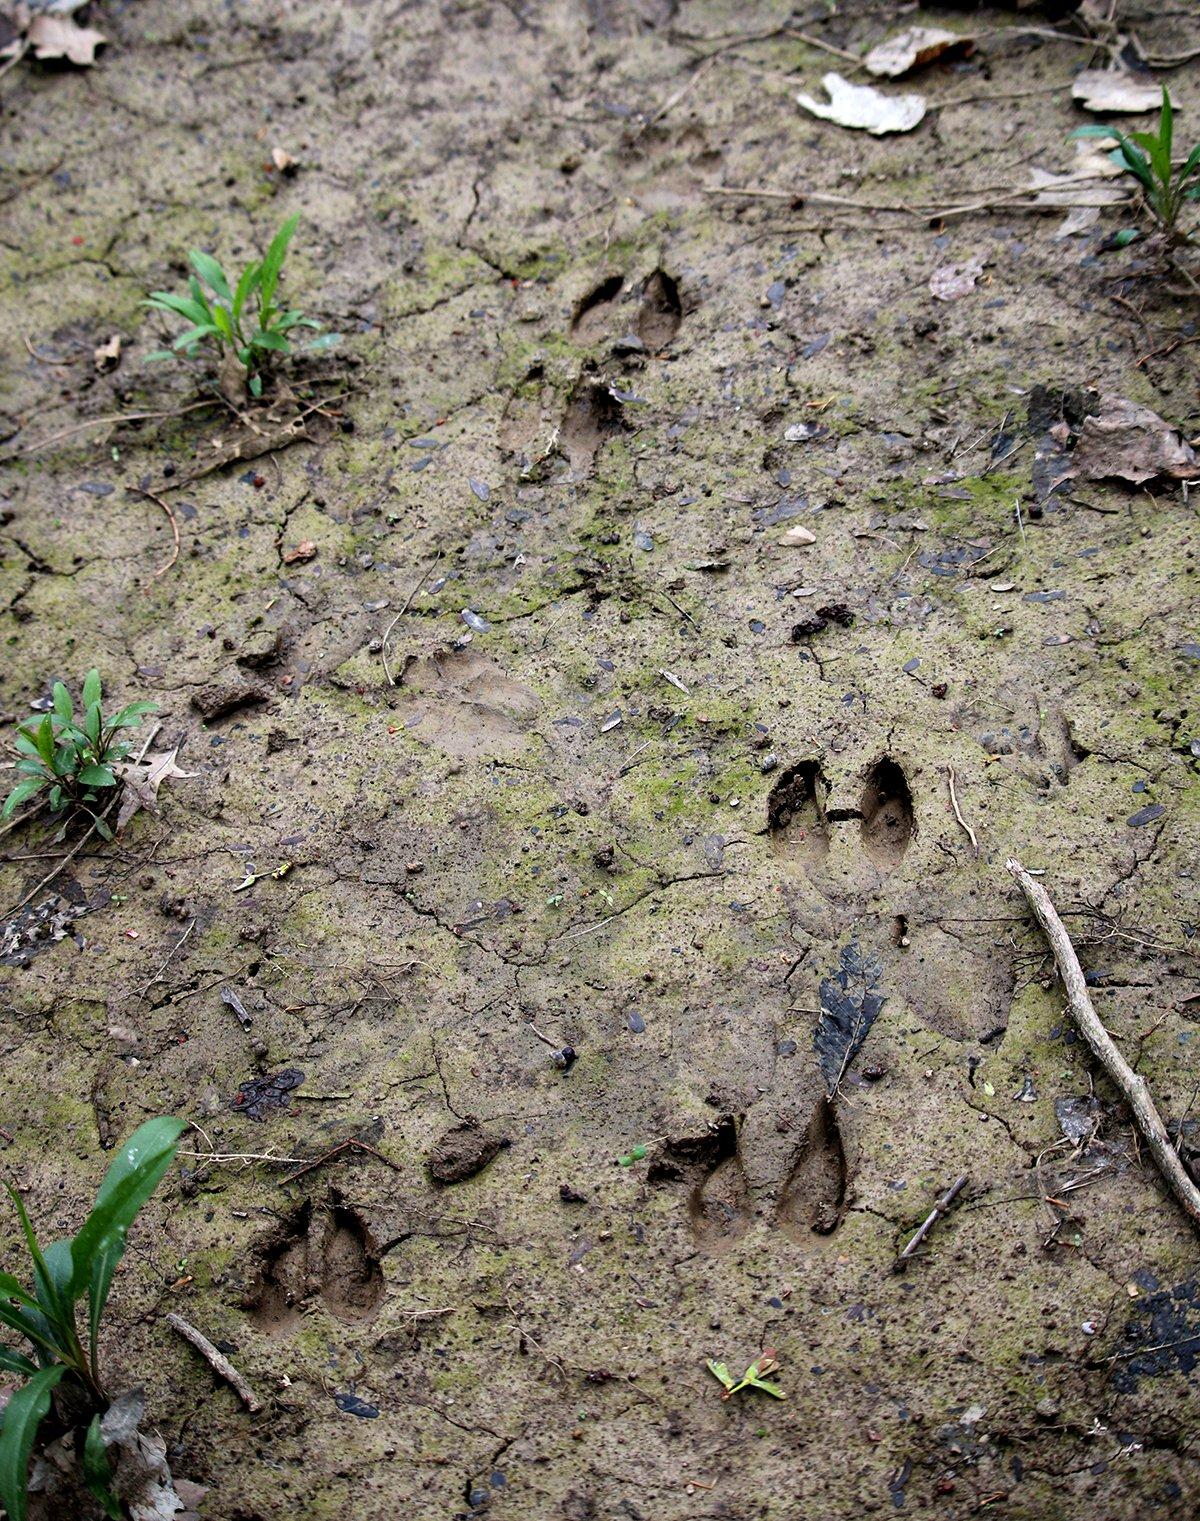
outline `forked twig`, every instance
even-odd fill
[[[1067,994],[1070,1013],[1097,1061],[1129,1106],[1136,1125],[1169,1188],[1196,1229],[1200,1232],[1200,1193],[1175,1150],[1144,1079],[1129,1066],[1098,1017],[1090,999],[1082,969],[1068,933],[1044,888],[1036,882],[1016,859],[1008,859],[1006,867],[1020,885],[1052,949],[1059,975]]]

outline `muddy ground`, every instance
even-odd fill
[[[24,64],[3,76],[1,705],[8,722],[94,663],[121,698],[151,696],[184,771],[111,845],[90,843],[5,931],[3,1165],[50,1236],[75,1227],[117,1141],[148,1115],[174,1111],[204,1127],[132,1234],[105,1341],[111,1387],[142,1383],[176,1475],[208,1486],[204,1517],[820,1518],[934,1509],[946,1517],[1178,1517],[1200,1507],[1196,1453],[1197,1243],[1069,1027],[1045,948],[1002,864],[1018,853],[1064,909],[1106,1023],[1176,1124],[1197,1088],[1195,507],[1175,484],[1081,486],[1043,501],[1033,476],[1038,437],[1081,387],[1116,392],[1197,430],[1196,303],[1104,242],[1120,215],[1060,238],[1062,217],[1019,206],[945,219],[705,193],[714,184],[947,207],[1023,186],[1031,167],[1070,172],[1071,74],[1106,54],[992,9],[950,23],[987,31],[974,58],[935,65],[912,82],[936,107],[911,135],[876,139],[812,119],[792,99],[841,61],[787,29],[857,54],[886,34],[896,7],[847,3],[838,19],[767,3],[112,3],[91,9],[112,42],[91,72]],[[212,369],[147,363],[169,331],[138,304],[149,289],[179,288],[189,246],[239,265],[294,211],[302,216],[286,285],[347,339],[335,358],[290,373],[312,410],[297,441],[200,407]],[[830,1104],[813,1033],[831,1008],[879,1011]],[[63,855],[39,825],[7,834],[0,886],[10,911]],[[265,1405],[252,1417],[164,1322],[174,1309],[224,1345]],[[1189,47],[1188,7],[1120,0],[1120,20],[1154,56]],[[751,1392],[724,1403],[706,1358],[741,1367],[772,1345],[786,1402]],[[892,1258],[958,1174],[970,1183],[903,1277]],[[935,268],[983,256],[978,286],[952,303],[931,297]],[[1189,145],[1200,133],[1195,66],[1166,72]],[[117,333],[120,366],[97,375],[92,349]]]

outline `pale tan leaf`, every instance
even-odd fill
[[[1160,109],[1162,96],[1162,86],[1152,78],[1136,75],[1125,69],[1109,70],[1085,70],[1076,75],[1072,83],[1072,97],[1087,110],[1103,114],[1123,113],[1137,114]]]
[[[951,53],[968,54],[974,50],[975,39],[969,35],[961,35],[941,29],[919,26],[906,29],[887,39],[868,53],[863,60],[867,71],[876,76],[895,78]]]
[[[40,60],[64,58],[79,67],[93,65],[97,48],[107,42],[106,36],[94,28],[84,27],[65,17],[39,13],[31,18],[27,31],[27,38],[36,58]]]
[[[934,298],[943,301],[955,300],[973,291],[984,269],[985,261],[984,256],[975,256],[963,263],[940,266],[933,273],[930,279],[930,290]]]
[[[798,104],[815,116],[831,121],[838,125],[876,135],[910,131],[920,123],[926,113],[926,100],[920,95],[886,95],[871,86],[854,86],[834,71],[823,75],[822,84],[830,98],[827,104],[802,94],[796,96]]]

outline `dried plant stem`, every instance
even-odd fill
[[[1135,1073],[1123,1057],[1094,1010],[1074,946],[1045,889],[1013,858],[1005,865],[1021,887],[1051,947],[1067,996],[1071,1016],[1095,1057],[1130,1108],[1136,1125],[1168,1186],[1196,1229],[1200,1232],[1200,1191],[1186,1170],[1175,1149],[1151,1097],[1145,1079]]]
[[[957,1197],[968,1184],[968,1175],[960,1175],[944,1194],[936,1200],[932,1210],[895,1260],[893,1267],[896,1272],[903,1272],[907,1264],[939,1218],[947,1213]]]
[[[230,1385],[252,1415],[262,1409],[262,1405],[240,1373],[218,1349],[197,1329],[176,1313],[169,1313],[166,1317],[168,1323],[197,1350],[217,1375]]]
[[[977,837],[972,827],[966,820],[961,811],[955,788],[955,774],[952,766],[947,766],[947,772],[950,797],[955,815],[957,820],[970,839],[975,854],[979,855],[979,846]]]

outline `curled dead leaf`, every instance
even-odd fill
[[[299,167],[299,161],[292,155],[285,150],[277,146],[271,150],[271,159],[275,169],[281,174],[290,176],[295,174]]]
[[[878,77],[899,77],[915,68],[922,67],[948,54],[968,55],[974,50],[975,40],[973,36],[956,34],[939,28],[912,27],[890,37],[869,52],[863,60],[866,71]]]
[[[101,373],[115,369],[120,359],[122,348],[120,335],[114,334],[106,342],[99,345],[93,350],[93,361],[96,371]]]
[[[107,42],[106,37],[96,29],[79,25],[65,16],[38,13],[30,19],[26,32],[27,43],[38,60],[65,59],[76,66],[85,67],[94,65],[96,49]]]
[[[1072,97],[1087,110],[1105,114],[1121,113],[1136,114],[1158,109],[1162,99],[1162,86],[1150,76],[1135,74],[1125,69],[1108,70],[1085,70],[1076,75],[1072,83]]]
[[[286,564],[303,563],[311,560],[318,554],[318,548],[315,542],[309,538],[299,542],[295,547],[284,554],[282,561]]]
[[[872,86],[855,86],[835,72],[824,74],[821,83],[830,98],[827,104],[802,93],[796,96],[798,104],[813,115],[851,129],[864,130],[874,136],[909,131],[919,124],[926,112],[926,100],[920,95],[886,95]]]
[[[1116,395],[1101,395],[1098,413],[1084,418],[1071,460],[1071,474],[1094,480],[1117,478],[1136,485],[1159,476],[1190,480],[1200,476],[1200,458],[1174,427],[1150,409]]]

